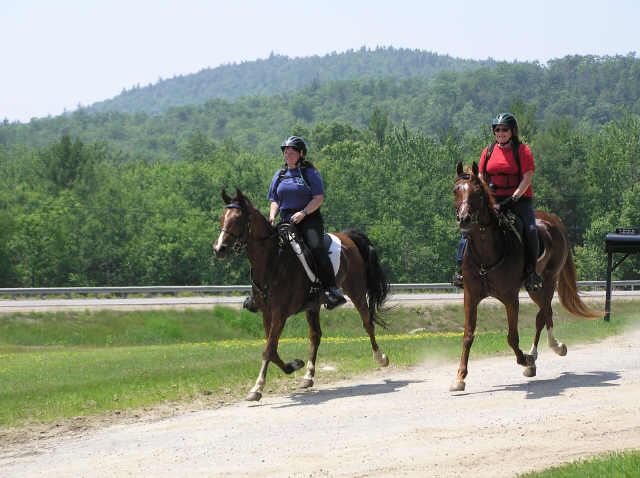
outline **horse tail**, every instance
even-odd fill
[[[587,318],[599,318],[604,315],[586,306],[579,296],[577,290],[577,274],[572,252],[569,246],[567,257],[564,265],[561,271],[558,281],[558,294],[561,303],[566,310],[575,315]]]
[[[389,290],[389,284],[387,280],[386,275],[379,262],[377,252],[367,235],[359,230],[349,229],[344,232],[356,245],[366,265],[366,277],[368,308],[370,315],[372,321],[386,328],[386,324],[382,317],[382,307],[387,298]]]

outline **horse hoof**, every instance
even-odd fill
[[[262,398],[262,394],[259,392],[251,392],[247,395],[246,400],[249,401],[258,401]]]
[[[465,382],[462,380],[457,380],[452,383],[449,390],[452,392],[460,391],[464,391],[465,389]]]
[[[304,367],[304,362],[299,359],[295,359],[290,362],[286,364],[283,370],[285,373],[290,374],[297,370],[298,370],[303,367]]]
[[[560,356],[566,356],[567,354],[567,347],[565,344],[561,344],[557,353]]]
[[[382,355],[379,361],[380,366],[385,367],[387,367],[389,364],[389,360],[386,354],[382,354]]]
[[[304,389],[312,387],[314,383],[313,380],[309,379],[304,379],[300,387],[300,388]]]
[[[524,368],[523,375],[526,377],[535,377],[536,375],[536,367],[534,366],[528,366]]]

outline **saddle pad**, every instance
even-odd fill
[[[334,273],[337,276],[340,265],[341,240],[333,234],[328,233],[324,235],[327,236],[332,240],[328,248],[328,254],[331,261],[333,267]]]

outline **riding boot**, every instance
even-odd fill
[[[326,308],[330,310],[346,303],[346,300],[337,287],[335,281],[335,276],[333,271],[333,267],[327,253],[324,249],[317,249],[313,251],[318,269],[318,275],[324,289],[323,292],[323,298]]]
[[[243,302],[243,307],[251,312],[258,312],[258,307],[256,303],[254,298],[253,291],[251,291],[248,297],[247,296]]]
[[[456,260],[457,267],[455,272],[451,280],[452,285],[456,287],[462,288],[464,287],[463,280],[463,276],[461,271],[462,267],[462,263],[464,251],[466,247],[467,241],[467,237],[465,232],[462,232],[457,251]]]
[[[524,284],[527,291],[532,292],[540,289],[543,285],[543,281],[536,271],[536,267],[539,251],[539,246],[537,228],[533,227],[525,232],[526,235],[525,240],[526,247],[525,258],[525,267]]]
[[[461,264],[457,262],[456,270],[453,275],[451,280],[451,284],[456,287],[460,288],[464,288],[463,276],[462,273],[461,268]]]

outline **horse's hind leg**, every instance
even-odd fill
[[[301,388],[308,388],[314,385],[315,366],[318,348],[321,340],[322,334],[319,316],[319,309],[314,309],[312,310],[307,310],[306,315],[310,330],[310,348],[309,359],[307,363],[306,372],[302,383]]]
[[[380,350],[375,337],[375,326],[370,313],[364,294],[358,296],[354,295],[349,295],[354,305],[360,314],[363,324],[363,326],[369,336],[373,352],[373,357],[383,368],[389,365],[389,358]]]
[[[553,313],[551,305],[554,289],[550,287],[548,291],[546,286],[542,291],[529,294],[540,308],[536,318],[536,335],[532,347],[532,351],[537,357],[537,348],[542,329],[546,326],[547,330],[548,345],[558,355],[563,356],[567,354],[567,349],[566,345],[557,341],[553,334]]]

